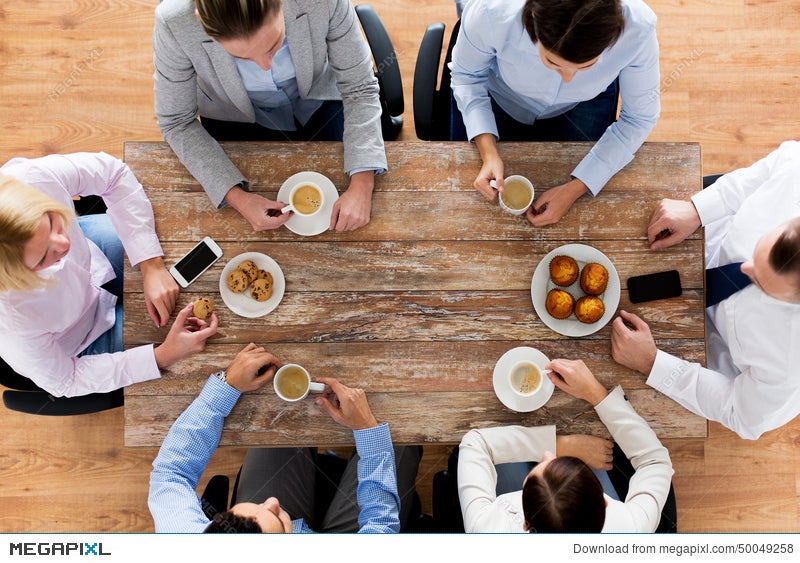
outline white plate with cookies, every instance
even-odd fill
[[[277,262],[267,255],[256,252],[248,252],[237,255],[228,262],[222,272],[219,284],[220,294],[226,306],[235,313],[243,317],[254,318],[263,316],[274,310],[283,298],[285,287],[285,279],[282,271]]]
[[[619,276],[615,267],[605,254],[593,247],[582,244],[568,244],[559,247],[544,256],[536,268],[531,283],[531,298],[536,313],[549,328],[562,335],[573,337],[587,336],[600,330],[611,320],[619,304],[621,289]],[[591,263],[597,263],[605,267],[608,275],[606,287],[597,297],[602,301],[604,309],[602,316],[596,322],[580,322],[574,313],[570,313],[566,318],[556,318],[547,311],[546,302],[549,291],[557,288],[571,294],[575,303],[588,294],[581,288],[580,276],[585,266]],[[574,282],[567,286],[555,284],[551,276],[550,261],[559,256],[571,257],[577,265],[577,277]]]

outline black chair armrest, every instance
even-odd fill
[[[413,108],[416,136],[422,140],[433,140],[434,115],[435,103],[437,96],[437,78],[445,28],[444,23],[432,23],[427,28],[422,39],[417,57],[413,80]]]
[[[372,6],[368,4],[359,4],[354,8],[360,21],[374,58],[376,69],[376,75],[381,84],[382,92],[391,116],[400,116],[404,110],[404,103],[402,81],[397,56],[389,36],[383,24]]]
[[[3,391],[3,404],[10,410],[31,414],[51,416],[67,416],[93,413],[111,409],[122,406],[124,402],[123,390],[119,389],[108,393],[99,393],[75,397],[52,397],[49,393],[33,391]]]
[[[225,512],[228,507],[228,498],[230,482],[229,478],[225,475],[214,475],[208,482],[201,496],[201,507],[205,515],[209,520],[213,520],[216,515]]]

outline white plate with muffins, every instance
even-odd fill
[[[621,287],[619,276],[614,266],[605,254],[593,247],[581,244],[568,244],[557,248],[547,254],[536,267],[531,283],[531,298],[537,314],[546,325],[557,333],[567,336],[580,337],[592,334],[604,327],[612,318],[619,304]]]
[[[285,289],[285,278],[279,265],[270,257],[264,254],[256,252],[248,252],[237,255],[228,262],[222,272],[219,284],[220,294],[226,306],[235,313],[243,317],[254,318],[263,316],[274,310],[282,299]]]

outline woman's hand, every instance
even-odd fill
[[[558,457],[571,456],[580,459],[592,468],[603,470],[609,470],[612,468],[613,454],[613,443],[608,440],[597,437],[586,435],[560,435],[556,437],[556,453]]]
[[[164,369],[178,361],[204,350],[207,339],[216,334],[218,323],[217,315],[212,313],[209,323],[190,316],[193,309],[193,303],[189,303],[186,307],[180,310],[163,343],[154,349],[154,353],[159,369]]]
[[[540,227],[557,223],[569,210],[576,200],[588,191],[588,187],[576,178],[567,183],[547,190],[533,203],[526,213],[526,217],[533,226]]]
[[[143,289],[146,307],[149,315],[157,327],[165,326],[171,315],[176,303],[179,292],[179,288],[173,277],[168,272],[161,257],[154,257],[139,264],[143,277]]]
[[[482,167],[474,183],[474,188],[488,200],[492,200],[496,197],[498,192],[502,192],[504,185],[504,164],[498,153],[496,145],[496,139],[492,134],[487,133],[476,136],[475,143],[479,150],[483,162]],[[497,189],[491,187],[489,182],[495,179]]]
[[[279,212],[286,204],[270,200],[258,194],[245,191],[237,186],[228,191],[225,200],[248,221],[256,232],[275,229],[286,223],[292,214]]]
[[[546,375],[557,387],[571,395],[584,400],[595,406],[605,399],[608,393],[604,386],[598,381],[582,360],[574,360],[556,359],[548,363],[544,368],[552,371]]]

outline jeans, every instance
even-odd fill
[[[123,309],[122,305],[123,285],[123,271],[124,249],[108,216],[104,214],[95,214],[78,217],[78,223],[85,236],[97,245],[108,259],[117,277],[103,285],[103,289],[117,296],[118,300],[115,310],[115,322],[114,326],[101,335],[84,350],[79,356],[118,352],[123,350]]]
[[[537,120],[532,124],[520,123],[510,116],[492,99],[491,104],[501,141],[567,142],[572,141],[597,141],[602,135],[611,123],[615,122],[619,89],[618,78],[608,86],[606,90],[591,100],[581,102],[569,111],[555,117]],[[452,95],[451,96],[451,140],[468,140],[462,116]]]
[[[231,122],[201,117],[201,123],[208,133],[218,141],[343,141],[344,121],[343,105],[341,101],[325,101],[319,109],[311,116],[306,124],[302,125],[296,122],[297,130],[293,131],[283,131],[270,129],[262,126],[257,123]]]

